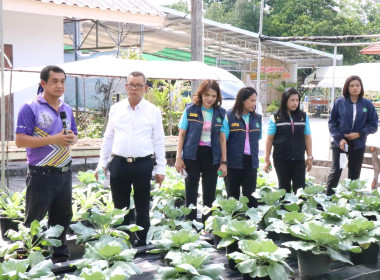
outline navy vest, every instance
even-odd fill
[[[230,134],[227,143],[227,159],[229,168],[242,169],[243,167],[243,159],[245,143],[246,135],[246,124],[243,118],[237,118],[231,109],[227,114],[228,121]],[[250,113],[249,120],[249,141],[251,154],[252,164],[252,169],[257,169],[259,164],[258,153],[260,135],[260,131],[262,126],[262,116],[258,114],[254,113]]]
[[[284,117],[280,118],[278,113],[275,113],[274,116],[276,127],[276,133],[274,138],[273,147],[274,145],[273,157],[274,159],[289,160],[303,160],[305,159],[304,155],[306,150],[305,136],[304,132],[306,119],[306,113],[301,111],[301,114],[292,114],[292,117],[294,125],[294,134],[292,131],[292,127],[290,118],[287,114]]]
[[[186,106],[187,117],[188,123],[188,128],[187,130],[183,148],[183,159],[196,160],[196,156],[201,136],[204,121],[203,118],[201,107],[191,103]],[[212,124],[211,133],[211,144],[213,159],[213,164],[220,164],[221,158],[221,149],[220,144],[219,135],[225,116],[226,110],[222,108],[213,108]]]

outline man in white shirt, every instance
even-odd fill
[[[136,224],[144,228],[144,230],[137,232],[137,241],[135,245],[143,245],[146,241],[146,235],[150,225],[149,215],[150,187],[150,181],[154,164],[152,158],[153,154],[155,155],[157,164],[155,178],[156,182],[161,185],[165,177],[165,168],[166,164],[165,153],[165,138],[160,109],[143,98],[144,93],[148,90],[147,80],[144,74],[140,72],[131,72],[127,79],[126,90],[129,97],[113,105],[110,110],[108,124],[104,136],[100,152],[100,157],[97,170],[94,175],[97,177],[99,169],[103,169],[106,175],[106,167],[109,161],[110,179],[110,185],[114,204],[116,208],[120,209],[125,207],[129,208],[130,204],[131,185],[133,185],[134,191],[134,198],[136,214]],[[128,217],[126,217],[124,222],[129,223]]]

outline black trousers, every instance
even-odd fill
[[[274,165],[277,175],[280,189],[285,189],[287,193],[293,192],[296,193],[297,189],[305,187],[305,176],[306,166],[304,160],[289,160],[273,159]]]
[[[114,156],[109,166],[110,174],[110,184],[112,196],[115,208],[121,209],[125,207],[129,210],[130,204],[131,187],[133,184],[134,194],[134,199],[136,215],[136,224],[144,228],[145,229],[136,233],[137,237],[143,242],[145,242],[147,233],[150,226],[149,209],[150,211],[150,194],[153,165],[152,159],[148,158],[137,161],[133,163],[128,163],[124,160]],[[127,215],[124,220],[124,224],[129,224],[129,215]]]
[[[190,204],[197,206],[197,202],[199,183],[200,177],[202,173],[202,182],[203,204],[206,206],[211,207],[213,202],[215,199],[215,193],[217,181],[217,171],[220,165],[213,165],[212,158],[212,151],[211,147],[203,146],[199,146],[197,151],[196,160],[184,160],[186,167],[187,176],[185,180],[185,185],[186,189],[185,196],[186,204],[187,208]],[[193,209],[187,217],[187,219],[193,220],[197,218],[197,210]],[[202,215],[202,223],[206,220],[209,215]]]
[[[332,144],[332,167],[330,173],[328,177],[326,188],[327,188],[327,195],[331,195],[335,193],[333,189],[337,187],[342,172],[342,168],[340,168],[340,159],[341,149]],[[354,149],[353,145],[349,144],[348,151],[348,178],[352,180],[360,179],[361,168],[363,160],[364,154],[364,149]]]
[[[233,197],[238,200],[240,196],[240,185],[242,188],[242,192],[243,196],[246,196],[249,200],[248,207],[258,207],[257,201],[252,194],[256,190],[257,176],[257,169],[252,169],[252,164],[251,155],[243,155],[243,169],[228,168],[228,175],[224,178],[226,186],[227,196],[229,197]]]
[[[27,191],[26,189],[25,225],[29,227],[34,220],[42,221],[48,213],[48,226],[60,225],[64,227],[64,230],[59,238],[62,243],[62,247],[53,247],[53,258],[69,257],[69,251],[66,240],[66,233],[72,218],[72,174],[71,170],[64,173],[58,171],[46,170],[37,170],[29,169],[26,180]]]

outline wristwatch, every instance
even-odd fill
[[[307,156],[307,159],[309,159],[313,160],[313,156]]]
[[[221,164],[227,165],[228,163],[228,161],[221,161]]]

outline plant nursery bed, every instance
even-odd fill
[[[366,266],[362,265],[350,266],[345,265],[339,262],[331,262],[331,272],[327,275],[323,277],[319,277],[318,280],[375,280],[380,279],[380,262],[374,266]],[[150,254],[145,252],[148,246],[143,246],[134,261],[135,264],[140,268],[143,273],[139,275],[132,276],[130,280],[143,280],[154,279],[158,266],[165,266],[164,262],[161,258],[159,254]],[[228,268],[228,263],[224,251],[219,250],[215,252],[211,253],[211,263],[220,263],[224,264],[225,270],[221,277],[226,280],[234,280],[241,279],[241,274],[237,271],[233,271]],[[75,268],[69,266],[76,261],[75,260],[53,265],[52,271],[61,278],[58,279],[63,279],[64,273],[75,274]],[[296,260],[287,261],[295,272],[295,276],[289,278],[296,280],[304,280],[298,276],[298,268]]]

